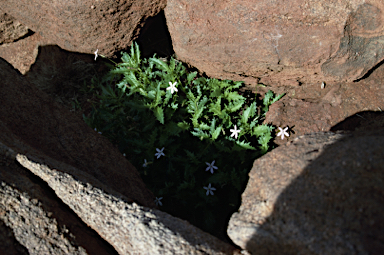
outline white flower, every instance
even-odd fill
[[[230,132],[232,132],[231,137],[235,136],[235,138],[236,140],[238,136],[238,132],[239,134],[241,130],[239,130],[241,129],[237,130],[237,127],[236,124],[234,129],[230,129]]]
[[[211,187],[211,183],[209,183],[208,187],[202,187],[207,190],[206,194],[208,197],[209,194],[214,195],[213,191],[216,190],[215,188]]]
[[[277,128],[281,131],[277,134],[277,136],[281,136],[282,141],[284,138],[284,136],[290,137],[289,136],[288,132],[286,132],[288,129],[288,127],[287,127],[283,129],[280,127]]]
[[[155,153],[155,155],[157,158],[158,160],[160,157],[161,156],[165,156],[164,152],[163,154],[164,146],[160,151],[157,147],[156,149],[157,153]]]
[[[169,84],[171,86],[166,89],[169,90],[170,89],[171,90],[171,94],[173,94],[175,91],[178,92],[178,89],[174,86],[176,86],[177,82],[174,82],[173,85],[170,81]]]
[[[94,58],[95,62],[98,56],[98,49],[94,52],[95,56],[95,60]]]
[[[162,202],[159,200],[163,199],[163,197],[157,198],[156,196],[155,202],[158,207],[158,205],[162,206]]]
[[[144,159],[144,162],[143,167],[147,167],[148,165],[148,163],[146,159]]]
[[[212,161],[212,163],[205,162],[208,166],[206,169],[206,171],[210,170],[210,171],[213,175],[214,169],[218,169],[218,167],[214,166],[215,161],[216,160]]]
[[[100,134],[102,134],[102,132],[96,130],[98,129],[96,128],[93,129]]]
[[[126,153],[123,153],[123,156],[126,157]]]

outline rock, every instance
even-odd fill
[[[0,142],[0,246],[0,254],[4,255],[21,254],[95,254],[103,255],[108,254],[116,254],[113,248],[94,231],[91,229],[52,192],[46,184],[32,173],[24,168],[18,163],[15,160],[17,153]],[[14,141],[17,142],[16,138],[9,134]]]
[[[59,1],[53,2],[48,0],[18,1],[10,0],[0,1],[0,9],[8,13],[35,32],[40,34],[62,48],[71,51],[93,54],[97,48],[100,54],[110,57],[115,53],[128,47],[139,31],[143,21],[148,17],[154,16],[162,10],[166,4],[166,0],[158,0],[154,1],[144,0],[114,1],[95,1],[91,0],[77,1]]]
[[[169,0],[165,9],[165,13],[175,52],[179,59],[192,65],[209,76],[224,79],[242,80],[249,84],[262,83],[266,84],[298,86],[304,82],[341,81],[351,81],[360,79],[384,59],[383,43],[384,35],[384,3],[380,0],[355,0],[325,1],[319,0],[271,1],[267,0],[257,1],[218,1],[214,0],[204,1]]]
[[[292,140],[296,137],[309,133],[323,131],[328,131],[332,130],[334,126],[343,121],[349,116],[354,116],[362,126],[374,119],[369,112],[381,112],[384,108],[384,86],[382,82],[384,78],[384,66],[382,65],[375,70],[370,76],[357,82],[343,83],[329,83],[321,90],[321,83],[313,84],[305,84],[299,87],[280,87],[276,93],[287,93],[282,99],[271,105],[266,115],[265,123],[271,123],[280,127],[289,127],[291,132],[288,140]],[[286,140],[276,139],[275,142],[280,145],[285,144]],[[343,130],[354,130],[349,128]]]
[[[166,213],[153,209],[146,208],[133,203],[129,203],[120,198],[108,193],[97,187],[79,181],[69,174],[66,173],[69,166],[62,164],[56,169],[51,168],[45,165],[37,163],[24,155],[18,154],[14,157],[18,163],[45,181],[61,200],[66,204],[89,226],[97,232],[100,236],[111,244],[119,254],[240,254],[237,249],[202,231],[191,225],[187,222],[171,216]]]
[[[372,130],[360,130],[352,133],[336,134],[331,132],[310,134],[299,137],[256,160],[249,175],[250,179],[242,196],[242,203],[238,213],[233,214],[230,220],[227,232],[234,243],[254,254],[380,254],[384,248],[384,218],[382,212],[384,208],[384,152],[383,148],[384,140],[384,125],[380,129]]]
[[[71,172],[78,179],[96,186],[104,185],[118,191],[126,197],[144,206],[154,207],[154,196],[145,186],[136,170],[107,139],[103,137],[86,125],[82,118],[56,103],[46,94],[32,85],[6,62],[0,59],[0,78],[2,82],[0,86],[0,101],[3,105],[0,109],[0,119],[3,124],[0,127],[0,140],[13,148],[25,153],[35,151],[34,156],[43,160],[47,156],[57,161],[72,165],[81,171]],[[86,173],[93,176],[92,180],[82,176]],[[15,139],[21,141],[21,145],[15,144]],[[12,133],[15,138],[10,138]]]
[[[10,43],[15,41],[27,35],[29,32],[28,28],[24,26],[19,22],[9,15],[5,13],[1,14],[0,15],[0,45],[4,43]]]

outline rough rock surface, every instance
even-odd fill
[[[381,65],[368,77],[357,82],[349,83],[329,83],[321,90],[321,83],[313,84],[304,84],[299,87],[281,87],[276,89],[276,93],[287,93],[282,99],[270,106],[265,122],[272,123],[277,126],[284,127],[288,126],[291,130],[289,140],[291,140],[298,136],[313,132],[336,130],[334,126],[344,121],[348,117],[354,116],[355,122],[349,121],[349,128],[344,124],[343,130],[348,130],[352,131],[354,127],[363,125],[374,120],[384,109],[384,85],[382,81],[384,80],[384,65]],[[281,144],[285,144],[286,140],[276,139],[276,143]]]
[[[278,85],[299,85],[304,82],[313,81],[350,81],[360,79],[384,59],[383,41],[384,37],[384,4],[382,0],[342,0],[334,1],[312,0],[249,1],[237,0],[232,1],[216,0],[202,1],[192,0],[169,0],[165,9],[168,27],[171,35],[175,52],[179,59],[192,65],[211,77],[239,80],[252,84],[260,83]]]
[[[44,154],[58,161],[77,167],[80,171],[72,174],[85,182],[90,182],[93,180],[82,180],[83,171],[94,177],[93,185],[101,183],[114,189],[128,198],[133,200],[142,205],[152,207],[154,206],[154,196],[145,186],[136,170],[107,139],[93,130],[78,116],[70,112],[62,106],[54,102],[49,96],[32,85],[6,62],[0,58],[0,101],[3,105],[0,109],[0,119],[3,124],[0,127],[0,139],[10,145],[14,143],[14,139],[9,138],[11,133],[25,144],[42,154],[34,156],[44,158]],[[23,145],[18,147],[20,152],[31,151]]]
[[[118,51],[129,46],[140,29],[141,23],[147,18],[155,15],[165,8],[166,0],[143,0],[105,1],[91,0],[77,1],[73,0],[69,1],[65,0],[54,1],[46,0],[5,0],[0,2],[0,9],[10,14],[23,24],[27,26],[33,31],[40,34],[64,49],[71,51],[87,53],[92,53],[99,48],[99,53],[107,56],[111,56]]]
[[[27,35],[29,32],[28,28],[24,26],[19,22],[9,15],[5,13],[1,13],[3,14],[0,14],[0,44],[13,42]]]
[[[187,222],[176,218],[157,210],[153,210],[139,206],[135,203],[128,203],[122,199],[113,195],[107,193],[98,187],[94,187],[88,183],[84,183],[77,180],[63,170],[71,167],[64,164],[60,164],[55,166],[58,170],[50,168],[45,165],[37,163],[24,155],[12,153],[8,158],[14,159],[24,167],[32,172],[46,182],[54,191],[59,198],[66,204],[89,226],[112,245],[119,254],[238,254],[238,250],[231,246],[204,232],[191,225]]]
[[[338,134],[330,132],[309,134],[299,137],[256,160],[249,175],[250,179],[242,196],[242,204],[238,212],[231,217],[228,229],[228,234],[235,244],[256,254],[381,254],[384,247],[384,218],[382,213],[384,209],[384,149],[384,127],[374,130],[362,130],[349,134]]]

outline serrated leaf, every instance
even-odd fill
[[[197,72],[191,72],[193,73],[189,73],[187,77],[187,81],[189,85],[194,79],[197,75]]]
[[[222,126],[220,126],[216,128],[212,134],[211,132],[212,139],[215,140],[217,139],[220,134],[221,130],[222,130]]]
[[[160,123],[163,124],[164,124],[164,113],[162,108],[160,107],[156,107],[153,111],[155,116]]]
[[[201,130],[197,128],[193,129],[196,131],[191,131],[191,134],[197,137],[198,137],[202,140],[210,137],[209,136],[206,132],[204,132]]]
[[[247,123],[249,118],[251,118],[255,115],[256,111],[256,102],[253,102],[243,113],[241,117],[241,122],[245,124],[246,123]]]
[[[256,148],[255,148],[252,146],[251,146],[249,142],[247,143],[243,141],[240,142],[239,140],[236,140],[236,144],[240,146],[240,147],[245,149],[256,150]]]
[[[270,133],[272,131],[271,127],[267,126],[269,125],[261,124],[263,125],[259,125],[253,128],[252,133],[252,135],[261,136],[267,133]]]
[[[189,130],[190,127],[188,123],[184,122],[180,122],[176,125],[178,125],[178,127],[184,130]]]
[[[158,68],[169,73],[171,73],[171,71],[168,65],[163,61],[159,59],[155,58],[150,58],[149,61],[154,62]]]

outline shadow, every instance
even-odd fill
[[[246,231],[253,231],[246,243],[246,249],[257,254],[383,254],[384,244],[384,112],[361,112],[332,127],[337,133],[329,132],[309,134],[267,154],[260,160],[255,162],[246,191],[243,194],[242,212],[234,216],[247,226],[237,231],[240,241]]]
[[[155,206],[153,194],[146,188],[136,170],[108,140],[100,135],[85,123],[82,117],[64,108],[65,102],[56,101],[64,96],[69,100],[85,81],[87,77],[92,77],[104,65],[94,61],[94,55],[70,52],[53,45],[39,47],[36,61],[26,75],[22,75],[7,62],[0,58],[0,100],[2,104],[0,111],[0,141],[19,153],[27,155],[34,161],[65,172],[73,176],[79,181],[101,189],[110,194],[128,203],[134,202],[147,208],[142,209],[150,211]],[[202,232],[183,221],[157,211],[160,222],[196,246],[212,244],[212,250],[220,251],[234,249],[227,244],[220,242],[212,236]],[[46,187],[47,192],[54,192],[51,188]],[[25,187],[26,193],[30,187]],[[111,255],[115,252],[113,248]],[[66,207],[63,202],[62,206]]]
[[[136,41],[139,45],[142,51],[142,57],[147,58],[152,57],[156,53],[157,56],[164,57],[168,57],[174,54],[171,37],[166,23],[166,19],[163,10],[160,13],[153,17],[148,18],[145,22],[144,26],[140,31],[140,33]]]
[[[374,130],[380,128],[384,128],[384,123],[383,118],[384,112],[364,111],[363,111],[346,118],[346,119],[337,124],[330,129],[330,131],[334,132],[339,131],[369,131]]]

